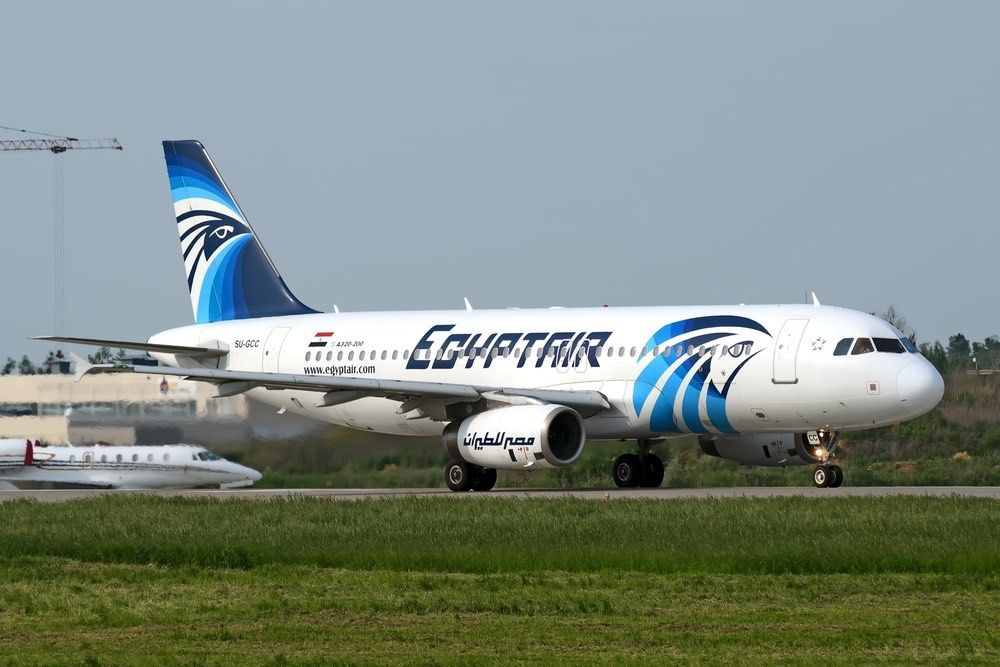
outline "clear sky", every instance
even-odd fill
[[[314,308],[350,310],[460,308],[465,295],[478,307],[800,302],[811,288],[827,303],[880,311],[893,303],[927,341],[961,330],[975,340],[1000,332],[998,304],[1000,107],[1000,2],[661,3],[462,2],[251,3],[21,3],[5,8],[0,26],[0,123],[83,137],[118,136],[124,152],[80,152],[64,156],[68,252],[68,334],[133,338],[192,321],[160,145],[162,138],[203,140],[293,291]],[[46,347],[23,338],[52,331],[52,155],[4,152],[0,157],[3,291],[0,355],[44,354]]]

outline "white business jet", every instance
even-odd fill
[[[129,489],[171,489],[215,486],[224,489],[250,486],[261,478],[261,474],[254,469],[226,460],[203,447],[191,445],[131,446],[98,445],[92,446],[43,446],[29,439],[0,439],[0,482],[10,483],[19,488],[35,488],[39,486]]]

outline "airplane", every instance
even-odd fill
[[[155,446],[43,446],[37,441],[18,439],[0,439],[0,481],[10,483],[19,488],[36,488],[40,486],[128,489],[172,489],[214,486],[225,489],[250,486],[261,479],[261,473],[253,469],[227,460],[201,446],[183,444]]]
[[[50,336],[39,339],[144,350],[165,365],[154,372],[215,384],[217,397],[243,394],[274,407],[343,426],[401,436],[440,436],[451,459],[445,469],[446,484],[454,491],[487,491],[495,485],[498,470],[540,470],[572,465],[589,439],[636,440],[635,449],[617,456],[610,473],[619,488],[662,485],[663,463],[650,446],[665,439],[694,434],[706,454],[756,466],[813,466],[813,485],[832,488],[843,483],[843,470],[832,461],[841,433],[895,424],[920,416],[938,405],[945,388],[940,374],[899,330],[877,317],[859,311],[819,304],[773,305],[625,307],[474,310],[437,311],[321,313],[305,305],[290,291],[203,145],[195,140],[162,142],[195,324],[156,333],[145,342]],[[151,372],[149,368],[81,365],[79,372]]]

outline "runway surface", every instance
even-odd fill
[[[44,502],[56,502],[107,495],[117,496],[134,495],[227,499],[268,499],[298,497],[312,497],[333,500],[354,500],[370,498],[439,496],[459,499],[500,497],[533,499],[540,498],[577,498],[604,500],[632,498],[662,500],[693,498],[734,498],[805,497],[822,498],[855,497],[922,496],[947,497],[958,496],[1000,499],[1000,487],[951,486],[947,487],[923,486],[919,487],[843,487],[835,489],[822,489],[811,487],[756,487],[677,489],[589,489],[575,490],[553,489],[499,489],[486,493],[453,493],[445,489],[249,489],[227,490],[206,489],[188,490],[111,490],[95,489],[0,491],[0,502],[27,499]]]

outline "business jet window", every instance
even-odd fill
[[[162,459],[163,457],[163,461],[165,462],[169,461],[169,455],[168,453],[164,453]]]
[[[895,338],[874,338],[875,349],[879,352],[886,352],[890,353],[901,354],[905,352],[904,346],[900,340]]]
[[[854,338],[844,338],[839,341],[836,346],[834,350],[834,356],[843,356],[847,355],[850,350]]]
[[[123,462],[123,457],[121,454],[117,454],[119,455],[116,455],[116,462],[121,463]]]
[[[857,355],[869,353],[875,350],[871,340],[867,338],[858,338],[852,351],[851,355]]]
[[[154,461],[154,456],[151,452],[149,455],[148,453],[147,460],[150,464],[151,463]]]
[[[905,337],[900,339],[900,341],[906,351],[912,353],[918,353],[918,350],[915,344],[908,338]]]
[[[138,460],[138,454],[133,454],[131,458],[132,462],[137,462]]]
[[[107,461],[107,456],[105,455],[101,455],[100,460],[101,463],[106,463]]]

